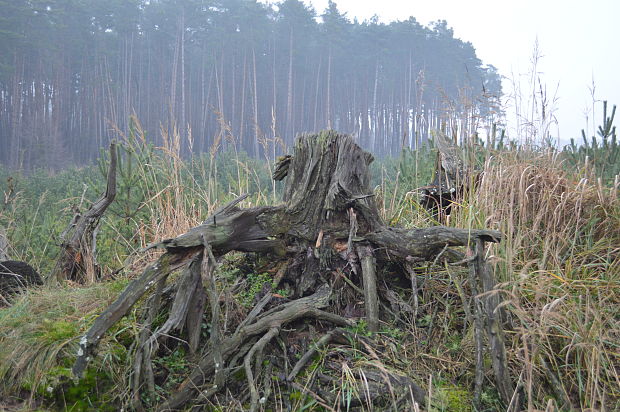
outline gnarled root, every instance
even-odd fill
[[[324,284],[313,295],[282,304],[256,317],[256,320],[243,325],[231,336],[221,341],[220,349],[224,365],[218,365],[214,359],[212,350],[207,351],[188,378],[178,388],[175,395],[157,407],[158,411],[164,411],[178,408],[194,397],[201,389],[204,395],[211,396],[223,388],[223,385],[207,384],[206,393],[204,388],[205,383],[215,372],[216,368],[221,368],[225,371],[223,379],[225,382],[230,376],[230,371],[236,366],[230,363],[249,339],[262,334],[262,338],[250,348],[244,360],[247,379],[252,379],[254,392],[251,396],[253,404],[259,401],[254,376],[259,374],[251,370],[251,360],[254,355],[260,353],[266,344],[275,337],[281,328],[287,324],[302,318],[310,318],[327,321],[340,326],[352,326],[353,322],[342,317],[322,310],[328,306],[332,288]]]

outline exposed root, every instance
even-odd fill
[[[364,299],[366,311],[366,316],[370,332],[377,332],[379,329],[379,298],[377,293],[376,274],[376,262],[370,246],[359,246],[356,248],[362,270],[364,293]]]
[[[343,353],[345,346],[354,346],[358,343],[365,348],[366,354],[374,360],[363,366],[347,366],[346,357],[340,363],[336,360],[330,365],[324,365],[323,369],[332,370],[335,376],[313,370],[307,380],[306,384],[302,385],[295,381],[291,381],[291,386],[312,397],[327,410],[339,410],[357,407],[373,409],[377,407],[384,407],[390,410],[413,410],[415,405],[426,405],[425,391],[407,376],[393,372],[384,366],[371,346],[373,342],[342,329],[336,329],[323,336],[316,344],[324,347],[325,358]],[[329,341],[340,344],[338,349],[331,351],[325,348]],[[316,351],[310,350],[304,357],[314,355]]]
[[[131,385],[131,392],[132,406],[138,411],[145,411],[141,399],[141,391],[144,383],[146,383],[148,393],[155,393],[153,372],[151,362],[152,344],[149,336],[151,332],[151,327],[156,316],[159,312],[161,301],[161,296],[164,289],[166,277],[158,280],[156,292],[151,298],[147,307],[145,320],[137,342],[136,341],[133,375]]]
[[[271,328],[264,336],[260,338],[258,342],[254,344],[244,359],[244,364],[247,380],[251,395],[251,406],[250,411],[253,412],[258,408],[259,402],[259,395],[254,380],[254,375],[252,371],[251,363],[255,353],[257,357],[255,367],[254,369],[257,377],[260,375],[260,371],[262,360],[262,353],[265,346],[268,343],[279,333],[280,328],[276,326]],[[265,399],[263,398],[263,404]]]
[[[149,346],[151,346],[153,351],[157,349],[158,344],[157,339],[168,334],[172,330],[179,330],[185,322],[193,296],[197,289],[202,289],[201,274],[201,263],[203,260],[202,253],[193,259],[188,267],[183,272],[177,288],[173,303],[168,315],[168,318],[165,323],[152,333],[148,341]],[[158,288],[155,293],[154,297],[158,297],[162,291]],[[156,315],[160,308],[154,309]],[[151,308],[149,315],[154,311]]]
[[[260,316],[253,322],[240,327],[232,336],[223,340],[220,346],[224,364],[236,355],[240,348],[249,338],[262,334],[269,338],[259,346],[252,346],[255,352],[266,345],[284,325],[302,318],[311,318],[328,321],[340,326],[352,326],[353,322],[331,313],[321,310],[321,308],[328,306],[331,290],[328,285],[324,285],[313,295],[286,303],[271,310]],[[204,384],[206,380],[214,374],[217,367],[212,351],[208,351],[203,357],[190,375],[188,379],[181,384],[175,394],[168,400],[156,409],[162,411],[178,408],[194,396]],[[223,385],[212,385],[209,391],[218,388],[223,389]],[[230,370],[230,364],[223,369]],[[224,378],[230,377],[227,373]]]
[[[309,388],[301,385],[295,382],[291,382],[291,386],[300,391],[301,393],[310,395],[318,404],[327,410],[333,412],[337,411],[329,405],[327,400],[323,398]],[[334,402],[329,402],[332,403]]]
[[[330,343],[331,341],[337,333],[341,333],[341,330],[335,329],[330,331],[326,334],[321,337],[318,341],[311,346],[305,354],[301,357],[287,377],[287,381],[293,381],[297,375],[305,366],[316,353],[324,346]]]
[[[203,243],[205,250],[203,253],[202,270],[202,274],[206,288],[206,292],[211,309],[211,330],[210,339],[212,356],[215,362],[214,377],[214,386],[219,387],[224,383],[223,364],[223,358],[221,344],[221,337],[220,312],[219,295],[214,277],[214,273],[216,261],[211,248],[207,240],[203,238]]]
[[[474,389],[474,405],[479,409],[482,392],[482,387],[484,379],[484,374],[483,359],[484,353],[483,330],[483,315],[484,311],[482,305],[479,295],[478,284],[476,277],[478,268],[476,262],[477,251],[470,249],[470,253],[472,257],[469,262],[469,281],[474,309],[474,323],[475,357],[476,361],[475,366]]]
[[[191,249],[179,254],[173,254],[167,253],[163,255],[153,264],[147,267],[141,276],[130,283],[117,300],[113,303],[96,319],[94,323],[85,335],[81,338],[76,360],[73,366],[73,375],[79,378],[82,377],[95,348],[108,329],[124,316],[126,315],[133,306],[151,287],[167,276],[174,270],[186,265],[188,261],[201,251],[195,249]]]

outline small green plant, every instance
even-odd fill
[[[370,336],[373,334],[369,331],[367,322],[365,319],[361,319],[353,326],[348,329],[356,335],[366,336]]]
[[[598,126],[597,132],[597,136],[592,136],[588,140],[585,130],[581,130],[582,138],[582,144],[578,146],[572,138],[570,145],[564,146],[564,154],[572,166],[580,165],[583,166],[587,165],[592,168],[596,176],[602,178],[605,183],[613,183],[614,179],[620,172],[620,145],[617,139],[616,128],[613,124],[616,110],[615,104],[609,116],[607,101],[603,101],[603,115],[602,124]]]
[[[244,306],[248,307],[252,306],[255,302],[256,296],[262,291],[267,283],[271,288],[274,286],[272,276],[268,273],[251,273],[246,275],[247,288],[240,295],[240,301]]]
[[[447,343],[446,345],[448,350],[453,354],[455,354],[459,353],[462,349],[462,335],[457,334],[453,334],[453,335],[448,336]]]
[[[390,338],[397,340],[403,339],[405,334],[404,330],[400,328],[396,327],[388,327],[383,329],[379,332],[379,333],[384,335]]]
[[[154,359],[153,363],[159,373],[164,375],[166,379],[156,386],[156,394],[151,394],[150,399],[144,399],[146,403],[156,402],[169,396],[172,390],[174,390],[184,380],[188,370],[191,366],[186,356],[185,351],[182,347],[179,347],[167,355]],[[148,397],[148,393],[144,395]]]

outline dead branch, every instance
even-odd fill
[[[98,272],[94,247],[95,243],[94,238],[100,219],[110,204],[114,201],[116,194],[116,173],[117,157],[116,142],[111,142],[110,147],[110,163],[108,172],[106,189],[103,195],[91,206],[87,212],[75,219],[75,223],[68,230],[61,243],[61,251],[54,270],[48,278],[48,283],[69,280],[84,282],[89,278],[92,282],[98,278],[99,273],[88,274],[88,267]]]

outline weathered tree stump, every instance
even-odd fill
[[[362,149],[348,136],[326,131],[316,135],[303,135],[297,138],[293,155],[281,158],[275,169],[274,179],[286,179],[283,205],[273,207],[237,208],[238,199],[217,211],[202,224],[173,239],[167,239],[150,246],[165,249],[165,253],[130,284],[114,303],[99,316],[81,341],[73,371],[76,377],[81,377],[100,339],[147,291],[155,287],[155,292],[147,302],[140,340],[135,345],[133,384],[133,408],[143,410],[140,393],[154,391],[152,357],[157,355],[158,343],[175,330],[186,329],[189,352],[196,353],[198,360],[193,371],[169,399],[156,406],[156,410],[175,410],[195,398],[209,398],[222,390],[236,368],[244,368],[248,383],[251,411],[258,407],[262,381],[268,373],[262,370],[263,351],[285,326],[290,329],[300,319],[314,319],[338,327],[354,325],[354,321],[343,316],[349,299],[343,293],[345,283],[333,278],[336,272],[346,274],[347,282],[363,293],[366,316],[370,330],[378,330],[382,322],[390,322],[389,312],[380,309],[386,306],[377,292],[382,273],[376,269],[396,262],[406,268],[411,262],[432,260],[451,246],[482,245],[486,242],[498,242],[502,236],[498,231],[457,229],[439,226],[412,230],[388,227],[380,218],[370,186],[369,165],[374,158]],[[219,313],[221,303],[213,273],[217,258],[232,250],[269,254],[285,263],[277,270],[276,279],[293,291],[287,300],[278,301],[268,292],[234,330],[224,330]],[[162,310],[167,277],[174,269],[186,267],[173,285],[174,297],[168,298],[167,321],[156,329],[152,321]],[[424,404],[424,392],[408,378],[394,375],[384,385],[394,385],[413,395],[417,403]],[[203,315],[211,319],[210,340],[200,342],[200,325]],[[342,329],[335,329],[318,342],[325,346],[344,333]],[[293,378],[304,366],[300,363],[289,376]],[[376,382],[378,394],[388,388]]]
[[[47,279],[48,283],[66,280],[70,280],[79,282],[94,281],[99,277],[99,268],[97,263],[95,246],[96,242],[96,232],[100,219],[108,207],[113,201],[116,195],[116,174],[117,154],[116,145],[113,141],[110,146],[110,163],[108,172],[106,189],[102,196],[82,215],[77,213],[62,237],[60,254],[54,269]]]
[[[465,159],[462,149],[458,146],[447,136],[441,132],[438,131],[433,134],[434,141],[437,152],[432,182],[420,189],[420,203],[441,221],[445,217],[450,215],[453,205],[458,204],[467,189],[476,184],[478,173],[473,165]]]

